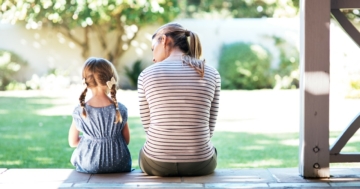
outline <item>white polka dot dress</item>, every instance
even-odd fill
[[[82,109],[79,105],[76,107],[73,113],[73,117],[76,124],[77,129],[83,133],[83,136],[77,147],[74,151],[71,158],[71,162],[75,167],[77,171],[87,173],[107,173],[126,172],[130,172],[132,162],[130,152],[122,135],[122,130],[127,120],[127,108],[120,103],[118,103],[120,112],[123,120],[122,123],[115,124],[116,116],[115,107],[113,104],[105,107],[94,107],[87,105],[85,106],[87,114],[86,118],[81,117]]]

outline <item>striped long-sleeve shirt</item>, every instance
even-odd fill
[[[213,146],[210,140],[214,132],[219,107],[220,83],[220,76],[217,70],[209,66],[205,65],[205,74],[203,78],[191,67],[182,63],[181,61],[164,61],[153,65],[144,70],[140,75],[138,79],[138,89],[141,120],[147,136],[143,149],[144,153],[149,157],[157,161],[166,162],[195,162],[207,160],[213,156],[214,150]]]

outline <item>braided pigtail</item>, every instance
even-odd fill
[[[80,104],[83,110],[82,111],[82,115],[85,119],[87,115],[86,116],[85,101],[85,97],[87,92],[87,88],[85,88],[85,89],[81,94],[79,100],[80,100]]]
[[[185,64],[195,69],[196,72],[199,73],[202,78],[204,77],[205,69],[204,71],[205,65],[205,60],[201,60],[193,58],[188,55],[184,55],[183,54],[182,59],[183,64]]]
[[[122,122],[122,116],[121,116],[117,101],[116,96],[116,85],[112,85],[110,92],[111,96],[111,100],[112,99],[115,106],[116,115],[116,119],[115,123]]]

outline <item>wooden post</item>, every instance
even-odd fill
[[[329,161],[330,157],[329,150],[329,89],[330,85],[329,74],[329,62],[330,18],[331,0],[300,0],[300,17],[301,21],[300,36],[300,109],[300,130],[299,163],[299,171],[302,176],[308,178],[314,178],[329,177]]]

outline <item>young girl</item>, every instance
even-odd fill
[[[127,108],[122,104],[117,102],[116,97],[116,90],[118,77],[115,68],[109,61],[101,58],[89,58],[85,63],[82,73],[83,83],[87,86],[80,96],[80,105],[76,107],[73,113],[73,120],[68,134],[69,145],[76,148],[73,153],[71,159],[71,163],[76,167],[76,171],[86,173],[104,173],[127,172],[131,171],[131,166],[132,162],[129,150],[127,146],[130,140],[129,129],[127,122]],[[92,90],[92,96],[86,103],[85,98],[88,89]],[[78,136],[81,131],[83,136]],[[107,96],[110,91],[111,97]]]

